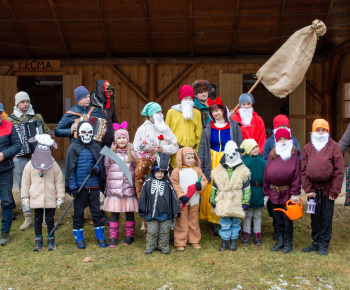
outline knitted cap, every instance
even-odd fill
[[[4,112],[4,107],[2,103],[0,103],[0,112]]]
[[[290,133],[287,129],[281,128],[282,129],[278,129],[275,134],[275,139],[277,143],[278,141],[281,137],[283,137],[289,140],[291,139],[291,137]]]
[[[289,129],[289,120],[286,115],[280,114],[278,115],[273,119],[273,123],[274,129],[278,129],[276,128],[283,125],[285,126],[288,126]]]
[[[242,143],[240,147],[240,148],[245,149],[245,154],[250,154],[251,150],[257,146],[258,146],[257,142],[253,139],[245,139]]]
[[[25,91],[22,91],[18,92],[15,96],[15,104],[17,107],[18,103],[20,103],[21,101],[28,100],[30,103],[30,99],[28,93],[24,92]]]
[[[161,106],[158,103],[152,102],[148,103],[147,103],[141,112],[141,115],[145,116],[149,118],[153,116],[155,114],[162,111],[162,110]]]
[[[253,97],[252,94],[244,93],[245,94],[241,94],[239,98],[239,105],[240,107],[242,103],[247,102],[251,104],[254,104],[255,102]]]
[[[156,144],[154,139],[150,138],[147,138],[143,139],[141,144],[139,145],[138,150],[139,152],[146,153],[150,152],[155,148]]]
[[[124,135],[127,139],[129,142],[129,134],[127,130],[125,129],[117,129],[119,130],[115,131],[114,136],[115,143],[117,139],[122,135]]]
[[[182,86],[178,92],[179,94],[180,101],[182,101],[184,98],[190,96],[194,101],[194,92],[193,88],[189,85],[186,85]]]
[[[312,132],[317,132],[315,131],[319,128],[322,128],[328,131],[326,132],[329,132],[329,123],[324,119],[318,119],[314,120],[314,121],[312,125]]]
[[[74,91],[76,102],[77,103],[87,95],[91,93],[85,88],[87,87],[82,86],[78,86],[80,87],[77,87]]]

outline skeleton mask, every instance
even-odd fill
[[[108,81],[107,80],[104,84],[105,88],[105,92],[107,97],[111,97],[112,91],[112,87],[110,82]]]
[[[241,149],[239,149],[234,141],[231,140],[226,143],[225,150],[225,160],[224,164],[228,165],[229,167],[233,167],[243,162],[241,160],[240,158],[240,154],[239,152],[243,150]]]
[[[89,123],[85,121],[84,122],[80,122],[78,125],[78,130],[80,141],[85,144],[89,144],[92,140],[93,134],[93,128],[90,123]]]

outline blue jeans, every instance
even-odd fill
[[[30,158],[22,157],[18,157],[16,155],[13,159],[14,165],[15,165],[14,169],[16,178],[18,185],[20,193],[20,199],[22,206],[23,213],[31,213],[31,209],[29,208],[28,210],[24,210],[24,208],[21,196],[21,182],[24,169],[27,163],[30,162]]]
[[[221,238],[221,239],[226,240],[238,239],[240,230],[241,229],[240,224],[241,222],[240,218],[236,217],[221,217],[219,223],[221,225],[221,229],[219,230],[219,234]]]
[[[0,194],[2,213],[1,228],[1,232],[10,232],[10,229],[12,224],[13,210],[16,206],[13,197],[12,193],[13,181],[13,172],[11,169],[10,171],[2,173],[0,173]]]

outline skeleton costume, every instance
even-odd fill
[[[170,155],[159,153],[156,160],[152,166],[152,172],[147,176],[141,192],[139,203],[139,212],[142,217],[146,217],[147,225],[146,254],[151,254],[155,248],[159,248],[164,254],[169,254],[169,233],[171,224],[171,220],[181,213],[177,200],[176,194],[172,184],[167,174],[168,174]],[[155,177],[155,173],[159,170],[164,170],[164,176],[160,181]]]

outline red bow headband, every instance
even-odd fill
[[[220,106],[224,106],[223,105],[222,101],[220,97],[217,97],[213,102],[209,97],[207,101],[209,107],[210,107],[214,104],[216,104]]]

